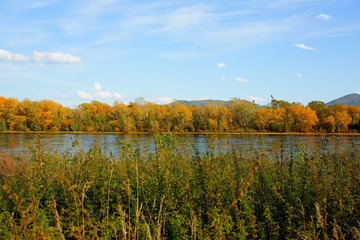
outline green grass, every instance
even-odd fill
[[[172,135],[154,134],[155,151],[140,151],[127,143],[119,143],[119,153],[112,155],[106,154],[95,148],[88,151],[70,149],[63,152],[49,151],[36,148],[29,149],[29,156],[1,156],[0,171],[0,239],[7,239],[360,239],[360,151],[355,147],[345,150],[325,145],[310,150],[300,145],[294,150],[281,149],[265,150],[260,148],[248,149],[234,149],[230,151],[219,151],[215,141],[206,153],[194,149],[178,150],[177,139]]]

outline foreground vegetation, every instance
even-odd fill
[[[267,150],[260,147],[253,149],[234,149],[230,151],[221,151],[214,142],[205,153],[194,149],[180,149],[175,136],[154,134],[155,147],[153,151],[140,151],[130,144],[119,142],[119,153],[109,154],[95,148],[85,152],[75,145],[64,152],[46,151],[35,147],[31,147],[29,156],[1,156],[0,169],[0,239],[7,239],[360,239],[360,150],[355,146],[349,149],[341,149],[329,143],[325,142],[311,150],[300,143],[289,149],[282,148]]]
[[[26,99],[22,101],[12,98],[0,97],[0,131],[62,131],[111,132],[232,132],[310,132],[331,133],[360,132],[360,106],[331,105],[329,106],[322,102],[314,101],[305,106],[298,103],[290,103],[285,101],[273,99],[269,105],[261,107],[251,102],[234,98],[226,105],[209,101],[204,107],[187,106],[180,104],[173,104],[159,105],[139,99],[126,105],[116,101],[113,106],[96,101],[89,103],[83,103],[72,109],[63,106],[50,100],[34,101]]]

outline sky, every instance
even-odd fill
[[[352,0],[174,0],[135,1],[117,0],[0,0],[0,96],[16,98],[20,100],[29,99],[34,101],[48,99],[70,107],[95,100],[110,104],[116,101],[127,103],[132,102],[141,97],[150,102],[165,104],[177,100],[198,100],[207,99],[226,100],[237,98],[253,101],[262,105],[270,102],[272,96],[276,99],[307,104],[313,100],[327,102],[350,93],[360,93],[360,0]]]

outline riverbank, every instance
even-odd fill
[[[308,132],[304,133],[298,132],[259,132],[253,131],[255,132],[159,132],[162,134],[186,135],[307,135],[312,136],[310,135],[319,136],[360,136],[360,133],[334,133],[312,132]],[[158,132],[110,132],[112,131],[106,132],[99,132],[77,131],[0,131],[0,134],[18,134],[16,133],[23,134],[114,134],[123,135],[130,134],[128,135],[141,134],[152,135]]]

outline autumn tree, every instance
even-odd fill
[[[256,129],[263,130],[268,130],[276,132],[282,132],[285,130],[285,126],[287,122],[287,120],[286,116],[287,112],[285,108],[283,107],[279,107],[277,108],[258,108],[255,113],[255,119],[253,123],[253,124]]]
[[[213,131],[225,131],[229,129],[228,120],[233,116],[231,116],[229,108],[225,106],[221,103],[212,102],[208,101],[205,106],[198,109],[197,110],[197,114],[196,116],[199,120],[199,124],[201,121],[201,128],[202,130]]]
[[[336,111],[334,115],[335,125],[336,131],[339,132],[346,132],[348,131],[348,127],[352,120],[350,116],[349,115],[347,110],[343,110],[341,111]]]
[[[29,100],[31,99],[26,99],[22,101],[17,105],[16,110],[17,115],[23,116],[24,118],[21,128],[26,131],[29,130],[33,130],[35,129],[34,124],[35,117],[35,112],[38,107],[37,104],[39,103]]]
[[[232,113],[232,117],[233,117],[232,121],[236,128],[243,127],[249,127],[253,121],[255,116],[256,106],[254,103],[243,100],[241,100],[237,98],[234,98],[230,100],[229,107]]]
[[[326,131],[330,133],[334,133],[336,128],[335,125],[336,125],[334,116],[332,115],[331,115],[326,118],[325,119],[323,123],[323,126]]]
[[[172,125],[171,130],[176,131],[185,131],[183,130],[191,131],[193,127],[192,124],[192,112],[189,107],[186,106],[182,104],[175,104],[173,107],[173,114]]]
[[[274,115],[273,110],[275,109],[269,108],[257,108],[255,112],[255,116],[254,125],[257,129],[261,130],[268,129],[269,125],[273,120],[274,122]]]
[[[287,108],[291,106],[292,104],[284,100],[279,100],[272,98],[271,103],[270,103],[272,108]]]
[[[6,129],[13,130],[22,130],[18,128],[20,127],[19,126],[23,124],[24,119],[16,113],[16,109],[19,102],[18,100],[14,98],[10,98],[6,99],[7,98],[2,98],[0,101],[0,112],[2,120],[2,126],[3,130],[8,130]]]
[[[218,128],[217,117],[218,119],[218,106],[214,104],[210,103],[209,103],[200,109],[202,114],[201,114],[206,125],[206,130],[211,131],[216,131]]]
[[[169,132],[171,130],[172,122],[172,118],[174,110],[172,106],[169,104],[164,104],[166,105],[161,105],[158,107],[158,111],[157,116],[159,124],[159,127],[161,131],[165,131]]]
[[[40,108],[43,120],[44,120],[45,130],[60,130],[66,123],[68,119],[68,112],[66,107],[65,109],[62,105],[50,100],[43,100],[39,102],[39,108]]]
[[[315,129],[318,131],[329,131],[329,124],[331,121],[330,122],[328,118],[331,114],[331,111],[329,107],[323,102],[319,101],[311,101],[307,106],[311,108],[311,109],[315,111],[319,121],[318,122],[316,125]]]
[[[186,106],[182,104],[170,104],[162,105],[146,102],[143,98],[139,98],[127,105],[116,101],[113,106],[97,101],[89,103],[83,103],[73,109],[68,108],[50,100],[33,101],[26,99],[22,101],[12,98],[0,97],[0,131],[10,130],[35,131],[96,131],[120,131],[124,132],[145,131],[183,131],[194,132],[211,131],[215,132],[236,131],[242,128],[251,128],[279,132],[297,131],[302,132],[308,132],[312,130],[332,132],[360,131],[360,106],[333,105],[329,106],[319,101],[310,102],[307,107],[297,103],[290,103],[286,101],[273,99],[268,107],[259,108],[253,103],[235,98],[227,105],[209,102],[204,107],[194,106]]]
[[[135,130],[135,127],[132,120],[130,116],[130,109],[123,103],[116,101],[115,101],[113,106],[112,109],[113,113],[112,114],[114,118],[113,120],[109,122],[109,125],[113,127],[115,131],[122,131],[127,132]]]
[[[309,107],[305,107],[301,105],[296,104],[289,107],[290,115],[291,113],[292,117],[293,130],[301,132],[309,132],[312,128],[319,121],[315,111]]]
[[[112,111],[112,107],[109,105],[95,100],[90,103],[83,103],[78,106],[79,111],[76,112],[76,117],[78,117],[77,121],[82,125],[84,129],[82,130],[93,131],[112,131],[113,129],[108,124],[108,123],[112,118],[113,120]]]
[[[7,110],[5,106],[6,106],[6,104],[7,98],[3,97],[0,97],[0,131],[6,131],[7,129]]]
[[[219,114],[218,119],[218,127],[221,132],[229,130],[232,123],[232,113],[228,107],[224,106],[220,106],[219,111],[218,109]]]
[[[292,130],[291,127],[293,121],[292,117],[293,117],[290,111],[290,106],[296,105],[300,105],[296,103],[290,103],[286,101],[282,100],[277,100],[273,98],[272,97],[271,103],[271,107],[275,109],[282,109],[278,111],[281,112],[281,123],[279,124],[278,125],[276,120],[272,125],[272,131],[288,132]]]
[[[144,116],[144,123],[143,125],[147,132],[148,131],[158,131],[160,126],[159,123],[158,119],[159,105],[158,105],[154,103],[149,103],[149,102],[142,105],[141,106]]]
[[[349,106],[345,105],[335,104],[337,105],[331,105],[329,106],[331,113],[334,118],[335,126],[335,131],[338,132],[347,132],[348,130],[348,126],[351,124],[352,120],[351,116],[349,114],[349,110],[348,112]]]
[[[144,130],[143,129],[144,116],[142,108],[140,106],[141,103],[137,102],[130,102],[128,106],[130,111],[130,116],[133,123],[135,127],[135,130],[140,131]]]
[[[352,119],[352,121],[349,126],[349,129],[355,131],[360,132],[360,106],[352,105],[353,106],[348,106],[348,112],[350,116]]]

